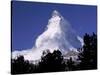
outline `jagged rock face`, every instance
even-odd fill
[[[33,45],[33,48],[28,50],[16,51],[12,52],[12,58],[14,58],[19,55],[23,55],[26,60],[36,60],[40,59],[42,54],[44,50],[49,49],[51,53],[52,51],[53,53],[53,51],[58,49],[62,51],[61,52],[66,54],[67,52],[76,50],[76,49],[81,47],[83,45],[83,41],[81,37],[78,36],[72,28],[70,24],[68,22],[58,11],[54,10],[51,17],[48,22],[47,28],[46,29],[42,34],[37,37],[36,42],[34,47]]]

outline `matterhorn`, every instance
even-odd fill
[[[22,55],[26,58],[24,59],[31,60],[36,60],[40,59],[44,50],[50,50],[50,52],[53,52],[55,50],[60,50],[64,55],[64,53],[68,53],[70,51],[77,51],[77,48],[81,48],[83,44],[83,39],[78,35],[77,35],[76,31],[72,28],[70,23],[56,10],[55,9],[52,13],[51,17],[48,21],[48,23],[46,29],[42,34],[37,37],[35,44],[35,46],[31,47],[33,48],[28,50],[16,51],[12,52],[12,57],[14,58],[19,55]]]

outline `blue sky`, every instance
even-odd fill
[[[48,20],[51,16],[53,10],[58,10],[62,16],[68,20],[72,26],[81,37],[86,33],[92,34],[90,33],[95,32],[96,34],[97,28],[97,8],[96,6],[80,5],[63,4],[58,4],[52,3],[54,4],[46,3],[40,3],[32,2],[16,1],[12,1],[12,47],[13,51],[15,49],[19,50],[22,49],[27,49],[32,48],[35,42],[35,40],[38,36],[39,35],[45,30],[47,23],[48,25]]]

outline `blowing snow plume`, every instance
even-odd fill
[[[26,58],[24,59],[31,60],[36,60],[40,59],[43,51],[47,49],[51,50],[50,51],[50,52],[54,52],[53,51],[58,49],[61,50],[62,53],[65,53],[69,51],[76,50],[78,48],[82,47],[83,43],[83,42],[82,38],[77,35],[71,26],[65,18],[64,20],[64,18],[58,11],[54,10],[51,17],[48,22],[47,28],[46,29],[42,34],[37,37],[35,44],[32,49],[20,51],[16,51],[12,52],[12,58],[15,58],[17,56],[22,55]]]

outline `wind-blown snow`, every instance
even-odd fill
[[[12,52],[12,58],[15,58],[17,56],[22,55],[26,58],[24,59],[31,60],[36,60],[40,59],[43,51],[47,49],[51,50],[50,51],[50,52],[54,52],[53,51],[58,49],[61,50],[62,53],[65,53],[72,50],[76,50],[78,48],[82,47],[83,43],[83,42],[82,38],[77,35],[69,23],[65,18],[64,20],[64,17],[60,15],[60,13],[58,11],[54,10],[52,14],[52,16],[49,20],[48,23],[47,28],[42,34],[37,37],[36,42],[34,47],[33,45],[33,48],[29,50],[17,51]]]

